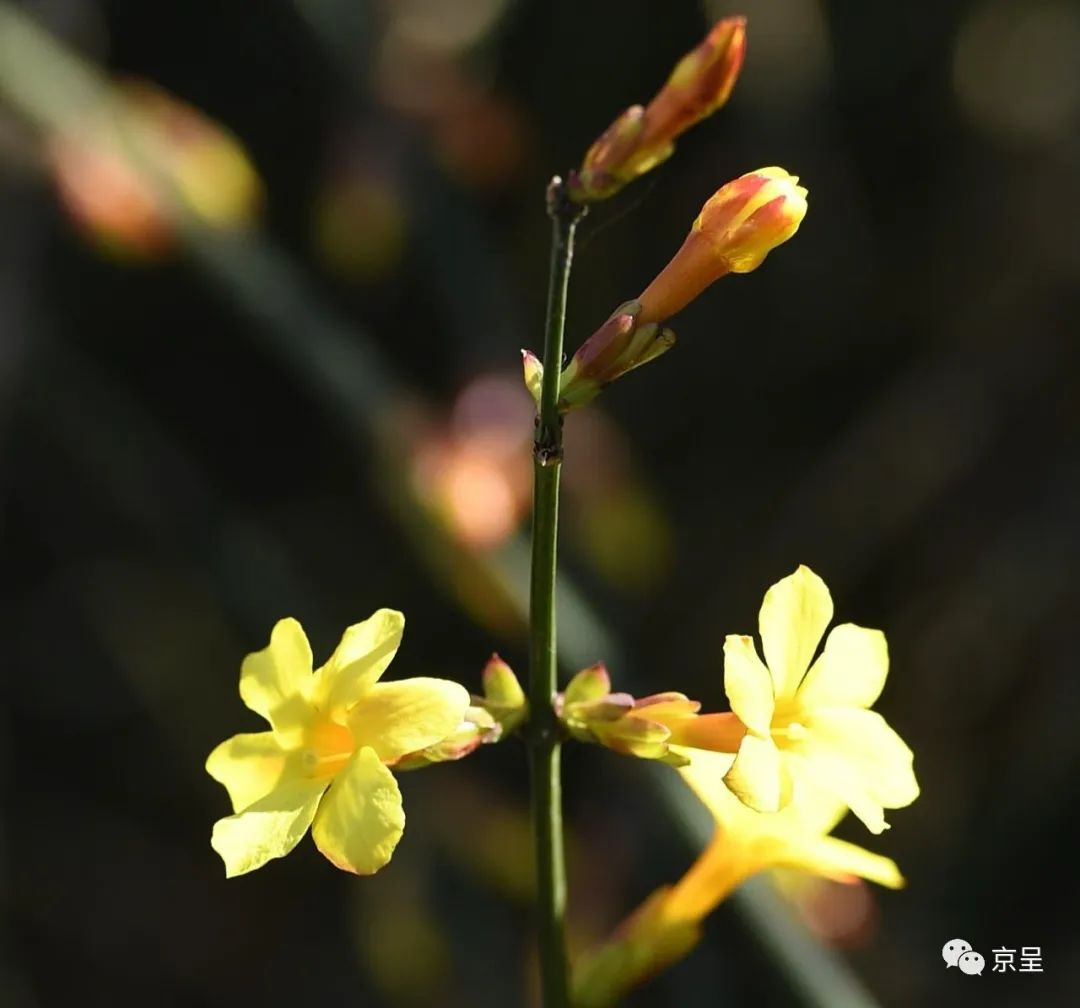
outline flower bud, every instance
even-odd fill
[[[798,178],[777,167],[768,167],[744,175],[725,185],[707,201],[678,252],[638,299],[641,305],[638,325],[663,322],[679,312],[713,282],[729,272],[745,273],[757,268],[772,249],[786,241],[796,232],[807,210],[807,190],[798,184]]]
[[[579,202],[588,202],[610,197],[635,176],[626,174],[627,167],[634,154],[644,127],[644,106],[634,105],[623,112],[601,135],[588,150],[580,170],[569,173],[568,184],[571,197]],[[653,166],[664,158],[658,157],[653,160]],[[669,144],[665,156],[672,150]]]
[[[675,342],[674,333],[654,323],[642,324],[638,317],[642,307],[637,301],[624,303],[578,350],[560,377],[560,407],[564,412],[591,401],[603,387],[629,371],[656,358],[668,350]]]
[[[672,733],[666,722],[692,718],[700,708],[700,704],[678,693],[658,694],[637,700],[628,693],[610,693],[610,680],[601,662],[577,674],[564,692],[555,698],[555,711],[568,733],[581,741],[596,743],[623,754],[645,759],[656,759],[677,767],[685,765],[690,761],[670,749]]]
[[[742,65],[745,49],[745,17],[731,17],[718,22],[699,46],[682,58],[663,87],[646,107],[636,105],[622,113],[590,148],[579,171],[571,174],[570,183],[571,197],[580,203],[608,198],[630,181],[659,164],[672,153],[674,140],[689,128],[719,109],[728,99]]]
[[[484,693],[483,706],[500,725],[504,733],[512,731],[528,716],[528,703],[524,692],[516,676],[508,664],[495,653],[483,668],[482,679]]]
[[[468,755],[481,745],[499,741],[503,733],[501,725],[486,708],[474,705],[467,708],[463,719],[458,728],[443,740],[424,749],[403,756],[394,766],[398,771],[418,769],[434,763],[458,760]]]
[[[611,692],[611,684],[610,677],[603,662],[598,662],[578,672],[567,685],[563,695],[565,704],[586,703],[600,699]]]
[[[533,352],[521,349],[525,385],[538,407],[540,402],[544,368],[543,364]]]

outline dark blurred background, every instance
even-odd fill
[[[895,858],[910,882],[903,892],[789,884],[796,910],[881,1006],[1074,1005],[1080,996],[1076,850],[1080,693],[1075,647],[1080,596],[1080,249],[1075,218],[1080,142],[1080,6],[1056,0],[990,0],[932,5],[753,0],[742,4],[504,0],[266,0],[250,3],[41,0],[0,9],[0,396],[4,619],[0,759],[0,1003],[20,1008],[74,1004],[493,1006],[527,1004],[531,969],[526,763],[515,743],[404,779],[409,828],[389,870],[367,880],[336,873],[306,839],[289,858],[228,883],[207,838],[228,802],[201,764],[217,741],[258,725],[235,695],[239,664],[284,614],[300,617],[321,660],[346,626],[384,605],[403,609],[409,625],[393,674],[451,676],[473,688],[493,648],[524,672],[520,609],[528,517],[530,405],[521,388],[518,348],[540,346],[548,246],[542,191],[627,104],[647,100],[717,16],[748,14],[748,61],[730,106],[683,137],[673,158],[584,221],[569,305],[571,350],[666,263],[706,198],[727,179],[775,163],[801,175],[811,207],[798,236],[751,276],[726,278],[676,320],[677,349],[613,388],[569,425],[563,556],[571,596],[563,620],[568,670],[605,657],[618,684],[642,693],[675,688],[722,708],[722,635],[753,632],[763,590],[804,562],[831,585],[838,619],[886,629],[893,670],[879,707],[912,745],[924,794],[880,839],[847,822],[839,834]],[[575,942],[587,946],[693,859],[693,843],[666,812],[646,766],[581,747],[566,754]],[[798,1005],[803,1001],[750,920],[725,904],[693,956],[630,998],[634,1006]],[[153,203],[107,136],[95,150],[86,79],[60,71],[78,53],[136,94],[162,123],[159,173],[185,197],[179,216]],[[1043,974],[991,974],[991,948],[1040,946]],[[988,958],[981,978],[944,969],[940,947],[961,936]],[[29,11],[63,49],[27,35],[17,10]]]

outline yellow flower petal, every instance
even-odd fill
[[[763,736],[768,735],[775,705],[772,680],[768,670],[759,658],[752,639],[747,636],[728,635],[724,641],[724,687],[732,710],[751,731]]]
[[[862,788],[873,802],[887,808],[900,808],[910,804],[918,797],[919,789],[912,767],[913,753],[879,713],[854,708],[819,708],[805,715],[807,736],[799,745],[799,749],[811,765],[826,761],[845,762],[860,779]]]
[[[313,839],[321,852],[337,867],[361,875],[373,874],[388,862],[404,830],[405,818],[397,782],[372,748],[364,747],[357,751],[342,772],[337,776],[320,806],[312,830]]]
[[[744,737],[731,767],[724,778],[725,784],[742,803],[759,812],[776,812],[784,803],[786,773],[779,750],[770,738],[763,739],[749,734]]]
[[[240,812],[275,789],[285,770],[288,753],[281,746],[272,732],[239,734],[223,742],[212,751],[206,762],[206,770],[211,777],[225,786],[228,791],[234,812]]]
[[[334,720],[342,720],[349,708],[380,678],[395,656],[400,645],[404,628],[404,615],[396,610],[380,609],[365,621],[347,628],[332,656],[319,671],[319,689],[324,708]]]
[[[211,844],[224,861],[228,878],[255,870],[273,859],[284,856],[294,848],[311,824],[328,780],[291,779],[257,801],[240,813],[220,820],[214,824]]]
[[[717,821],[721,818],[724,800],[733,798],[723,781],[734,761],[734,756],[730,754],[672,746],[672,750],[689,758],[690,764],[679,769],[679,774],[691,788]]]
[[[875,854],[859,846],[828,836],[804,836],[789,844],[782,862],[791,867],[798,868],[839,881],[845,881],[852,876],[862,877],[886,887],[897,889],[904,887],[905,881],[894,861],[889,858]]]
[[[350,726],[358,746],[371,746],[384,763],[392,764],[405,754],[418,751],[443,740],[460,725],[470,701],[468,692],[457,682],[432,678],[414,678],[395,682],[374,684],[359,700],[350,711]]]
[[[816,707],[846,707],[869,708],[879,697],[887,676],[889,660],[885,635],[879,630],[868,629],[851,624],[844,624],[834,628],[829,634],[823,652],[810,669],[798,690],[797,699],[800,706],[808,709]]]
[[[303,692],[309,688],[312,671],[312,656],[310,646],[300,623],[291,617],[279,621],[273,629],[268,647],[245,657],[241,667],[240,696],[248,708],[264,717],[277,730],[288,730],[305,718],[308,708]]]
[[[847,808],[803,773],[794,783],[791,802],[777,813],[753,812],[719,782],[731,765],[731,756],[695,751],[693,764],[678,771],[712,813],[718,827],[716,837],[676,889],[681,892],[680,905],[706,913],[742,879],[768,866],[785,865],[842,880],[854,874],[896,889],[904,882],[893,862],[861,848],[826,836]],[[798,767],[805,769],[802,759],[796,759]],[[689,891],[696,886],[701,892]]]
[[[819,752],[807,760],[807,766],[821,784],[845,803],[871,833],[880,834],[890,827],[884,817],[884,807],[870,792],[865,779],[848,761],[826,753]]]
[[[807,567],[801,565],[795,572],[772,586],[765,595],[759,615],[759,627],[766,662],[773,678],[775,696],[778,701],[792,697],[808,668],[819,643],[833,615],[833,605],[829,591],[822,579]]]
[[[787,752],[785,764],[791,777],[792,795],[791,803],[783,809],[780,815],[790,815],[798,818],[800,827],[817,834],[823,835],[831,832],[850,810],[848,804],[829,789],[821,786],[803,756],[796,752]]]

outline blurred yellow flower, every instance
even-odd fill
[[[730,754],[694,751],[692,763],[678,771],[711,812],[717,824],[713,838],[680,881],[657,890],[623,922],[608,941],[576,962],[573,975],[574,1003],[580,1008],[602,1008],[616,1003],[626,991],[686,955],[698,942],[701,922],[746,879],[762,870],[785,867],[849,884],[862,877],[894,889],[905,883],[894,861],[828,835],[846,810],[842,803],[809,782],[794,801],[778,812],[760,813],[747,808],[722,784],[735,758]]]
[[[151,256],[162,254],[175,242],[179,211],[186,213],[205,228],[226,231],[242,230],[256,219],[262,199],[262,184],[242,144],[224,126],[150,82],[128,81],[109,91],[110,100],[88,108],[85,115],[49,136],[45,151],[63,203],[79,224],[112,252]]]
[[[397,610],[381,609],[364,622],[349,627],[329,660],[314,673],[311,648],[300,624],[290,617],[275,624],[268,647],[245,658],[241,669],[240,694],[244,704],[270,722],[272,731],[237,735],[217,746],[206,761],[207,772],[227,788],[235,814],[215,823],[211,842],[231,877],[249,872],[293,850],[310,825],[316,846],[337,867],[359,874],[372,874],[388,862],[402,834],[405,820],[399,789],[388,768],[407,755],[439,742],[458,729],[470,700],[464,687],[442,679],[418,678],[386,683],[378,682],[400,645],[405,619]]]
[[[739,800],[723,783],[734,759],[729,753],[694,752],[692,763],[678,771],[714,817],[717,828],[713,838],[690,871],[674,888],[669,911],[682,916],[707,913],[736,886],[751,875],[766,868],[791,867],[844,883],[860,876],[890,888],[901,888],[905,882],[894,861],[828,835],[848,809],[823,785],[806,780],[797,798],[777,812],[756,812]]]
[[[844,804],[875,834],[887,828],[882,810],[907,806],[920,794],[912,767],[913,753],[881,715],[868,709],[879,696],[888,673],[888,654],[884,633],[846,623],[833,628],[818,659],[810,664],[834,612],[830,594],[822,579],[804,565],[767,591],[758,618],[765,659],[763,663],[750,636],[729,635],[725,642],[725,692],[742,731],[734,763],[725,769],[724,782],[747,805],[761,812],[774,812],[786,805],[799,790],[819,785]],[[710,718],[700,718],[694,727],[697,745],[732,752],[730,724],[724,724],[724,715],[714,715],[717,731],[715,746],[706,741]]]

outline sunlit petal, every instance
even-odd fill
[[[407,753],[415,752],[440,742],[459,727],[470,701],[468,692],[458,683],[434,678],[415,678],[400,681],[374,684],[350,711],[350,726],[359,746],[370,745],[383,762],[391,764]]]
[[[763,736],[768,734],[774,710],[773,683],[768,670],[759,658],[752,639],[747,636],[728,635],[724,641],[724,679],[725,691],[732,710],[751,731]]]
[[[212,778],[225,786],[229,794],[234,812],[239,812],[274,790],[285,772],[288,752],[281,747],[273,732],[237,734],[215,748],[206,761],[206,770]]]
[[[240,813],[220,820],[214,824],[211,844],[224,861],[228,878],[255,870],[273,859],[284,856],[294,848],[311,824],[327,780],[291,779],[254,803]]]
[[[308,688],[312,670],[312,653],[306,636],[299,622],[291,617],[278,621],[273,629],[268,647],[245,657],[241,667],[240,694],[245,705],[262,716],[276,729],[289,729],[304,716],[307,706],[302,694]]]
[[[799,837],[799,842],[789,844],[781,863],[839,881],[849,881],[856,877],[864,878],[889,888],[897,889],[904,886],[905,881],[894,861],[889,858],[875,854],[859,846],[828,836],[809,837]]]
[[[733,763],[723,781],[742,803],[759,812],[776,812],[783,805],[785,773],[780,752],[770,738],[764,739],[748,734],[743,739]]]
[[[833,606],[830,593],[823,580],[806,566],[800,566],[795,572],[772,586],[766,594],[759,615],[759,626],[766,662],[773,677],[775,697],[779,700],[792,697],[809,666],[819,643],[833,615]]]
[[[679,769],[679,774],[706,806],[716,820],[720,821],[725,801],[733,798],[723,780],[734,762],[734,756],[730,754],[678,747],[672,749],[689,758],[690,764]]]
[[[853,708],[818,708],[807,717],[808,735],[800,747],[807,760],[819,766],[824,761],[845,763],[863,782],[863,788],[870,799],[886,808],[900,808],[910,804],[918,797],[919,789],[913,770],[913,755],[910,749],[879,713]]]
[[[879,698],[887,676],[889,661],[885,635],[879,630],[864,628],[849,623],[834,628],[828,635],[823,652],[810,669],[798,690],[797,697],[799,705],[807,707],[844,706],[868,708]]]
[[[384,608],[377,611],[365,621],[347,628],[332,656],[319,671],[319,687],[320,701],[331,717],[340,721],[351,706],[380,678],[395,656],[400,645],[404,628],[404,615],[398,611]]]
[[[312,830],[314,840],[320,851],[337,867],[361,875],[372,875],[388,862],[404,831],[405,819],[400,792],[395,779],[372,748],[364,747],[358,751],[335,780],[320,806]]]

